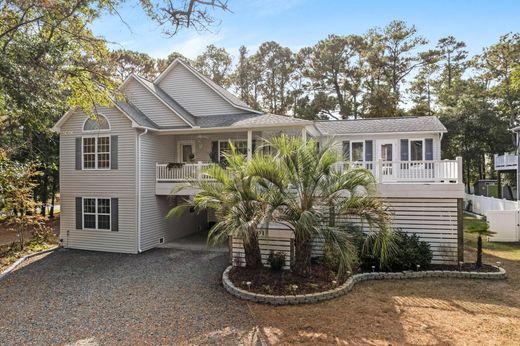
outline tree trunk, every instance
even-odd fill
[[[49,218],[54,218],[55,197],[56,193],[56,180],[54,176],[53,179],[51,190],[51,207],[49,211]]]
[[[481,268],[482,266],[482,238],[479,234],[477,244],[477,257],[476,266],[477,268]]]
[[[261,258],[261,256],[258,239],[256,232],[250,236],[248,243],[244,242],[243,245],[245,254],[246,268],[261,268],[263,265]]]
[[[42,204],[41,205],[41,209],[40,214],[43,216],[47,215],[46,214],[46,206],[48,199],[48,180],[49,178],[47,173],[44,173],[43,180],[43,184],[41,193],[41,200]]]
[[[297,233],[295,235],[295,256],[293,272],[298,275],[303,277],[307,277],[310,273],[311,257],[311,251],[312,247],[311,240],[307,237]]]

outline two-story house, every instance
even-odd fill
[[[460,160],[441,160],[440,144],[446,129],[436,117],[385,118],[364,120],[311,121],[256,111],[181,60],[176,60],[152,82],[133,74],[120,86],[126,101],[114,101],[112,107],[100,107],[97,118],[92,120],[78,108],[68,111],[53,128],[60,133],[61,238],[64,247],[81,249],[130,253],[139,253],[174,239],[207,229],[209,222],[213,221],[213,215],[189,213],[180,219],[165,219],[167,212],[182,199],[197,192],[190,189],[175,189],[193,177],[204,179],[203,168],[211,162],[220,162],[230,140],[249,158],[263,140],[282,133],[315,138],[319,141],[333,141],[347,162],[369,168],[376,178],[380,197],[385,199],[393,212],[393,224],[404,231],[416,233],[431,244],[437,262],[453,262],[462,257],[462,165]]]

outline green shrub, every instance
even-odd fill
[[[279,271],[284,267],[285,263],[285,254],[282,252],[274,252],[272,250],[268,258],[268,262],[272,271]]]
[[[357,243],[361,263],[360,266],[364,271],[382,271],[392,271],[415,270],[419,264],[421,269],[426,269],[431,263],[433,255],[429,244],[423,241],[415,234],[408,234],[401,231],[397,231],[398,235],[396,243],[397,247],[397,252],[391,257],[390,257],[387,265],[384,269],[379,267],[379,258],[373,254],[369,253],[363,253],[362,244],[365,236],[357,232],[356,236],[359,240]]]
[[[423,241],[415,234],[408,234],[400,231],[400,237],[397,244],[398,246],[398,252],[389,262],[389,270],[393,271],[412,270],[416,270],[419,264],[421,269],[426,269],[431,263],[433,255],[429,244]]]

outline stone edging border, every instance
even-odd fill
[[[233,266],[229,266],[223,273],[222,278],[223,285],[227,292],[241,299],[261,303],[275,305],[290,305],[314,303],[338,297],[345,294],[351,290],[356,283],[369,280],[376,280],[391,279],[395,280],[417,278],[431,278],[435,277],[446,278],[492,279],[493,280],[506,279],[506,270],[498,266],[499,272],[438,271],[398,272],[390,273],[380,272],[356,274],[350,277],[341,285],[331,290],[323,292],[308,294],[282,296],[272,295],[258,294],[247,291],[237,287],[233,284],[229,278],[229,272]]]
[[[60,246],[55,246],[55,247],[45,250],[29,254],[20,258],[17,260],[6,269],[2,272],[0,274],[0,281],[6,277],[13,271],[22,263],[26,260],[33,257],[47,253],[53,252],[54,251],[60,248]]]

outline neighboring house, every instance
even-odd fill
[[[248,107],[245,103],[180,60],[176,60],[152,82],[135,75],[130,75],[120,88],[127,100],[114,102],[112,107],[99,109],[97,120],[90,119],[80,110],[72,110],[66,113],[54,127],[60,134],[61,239],[65,247],[81,249],[133,253],[142,252],[174,239],[207,229],[208,223],[214,220],[212,215],[189,213],[179,219],[165,219],[167,212],[184,198],[195,193],[192,189],[178,189],[192,178],[206,179],[201,170],[211,162],[220,162],[230,140],[249,158],[263,140],[282,133],[314,138],[323,143],[332,140],[350,164],[371,169],[378,182],[378,191],[393,211],[395,226],[418,234],[431,244],[436,260],[453,262],[461,258],[462,226],[461,208],[463,195],[461,160],[441,160],[440,142],[446,130],[436,117],[385,118],[366,120],[319,121],[315,122],[284,116],[263,113]],[[269,231],[269,237],[282,234],[274,229]],[[233,245],[234,253],[239,256],[239,248]]]

